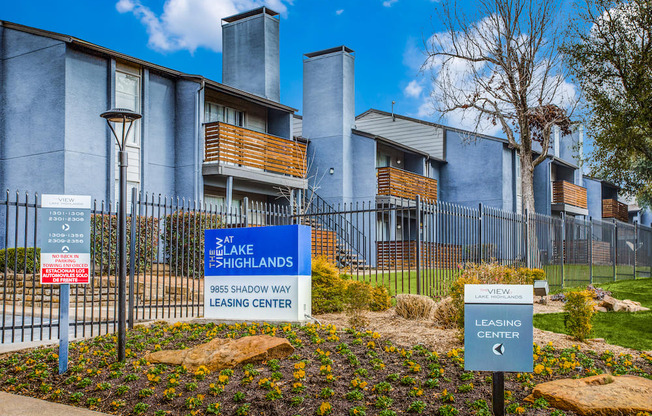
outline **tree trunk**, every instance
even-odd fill
[[[527,212],[529,218],[525,218],[526,229],[524,230],[526,241],[525,265],[529,265],[529,267],[540,267],[540,263],[537,237],[536,230],[536,221],[533,220],[535,212],[533,179],[534,169],[532,158],[529,152],[519,152],[520,163],[521,184],[523,207],[523,216]]]

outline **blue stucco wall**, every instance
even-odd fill
[[[487,206],[511,210],[511,206],[505,207],[503,199],[503,192],[504,144],[498,141],[483,139],[472,141],[465,140],[464,136],[455,131],[450,130],[446,132],[447,163],[441,166],[440,175],[440,180],[438,184],[440,200],[444,201],[474,207],[481,203]]]
[[[276,101],[280,101],[279,28],[279,19],[263,13],[230,23],[224,24],[222,28],[223,57],[222,78],[223,83],[267,98]]]
[[[9,188],[24,191],[44,193],[62,193],[66,191],[64,178],[65,112],[65,46],[62,42],[4,28],[1,55],[3,62],[2,79],[0,83],[2,102],[0,109],[0,127],[0,145],[2,149],[2,158],[0,162],[0,186],[4,189]]]
[[[587,201],[588,215],[594,219],[602,219],[602,186],[601,182],[585,177],[584,177],[583,181],[583,185],[587,190]]]
[[[535,203],[535,212],[546,215],[551,215],[551,193],[550,170],[550,159],[545,159],[544,161],[535,167],[534,171],[533,184]]]
[[[351,129],[355,122],[354,81],[354,57],[347,52],[339,51],[303,60],[304,79],[303,108],[303,136],[311,140],[309,150],[310,177],[319,178],[319,195],[332,204],[351,202],[353,197],[352,148]],[[329,174],[330,167],[334,169],[334,175]]]
[[[90,195],[95,199],[102,200],[107,196],[109,182],[105,174],[108,161],[107,152],[107,124],[99,115],[110,107],[107,95],[108,67],[106,59],[80,52],[68,47],[66,53],[65,84],[65,178],[64,193]]]
[[[368,203],[374,200],[377,192],[376,161],[376,144],[375,140],[365,137],[353,134],[352,136],[353,152],[353,158],[355,162],[352,167],[352,174],[355,179],[353,182],[353,202]]]
[[[143,153],[146,158],[144,163],[143,184],[142,190],[146,192],[160,193],[169,196],[175,195],[175,126],[176,122],[175,113],[175,106],[176,88],[175,81],[157,74],[149,73],[148,92],[145,110],[145,120],[147,128],[147,133],[143,142]]]
[[[281,111],[272,109],[268,109],[268,132],[274,135],[285,138],[292,138],[292,114],[288,112]]]
[[[405,170],[416,173],[420,175],[424,175],[425,171],[425,157],[420,155],[405,152],[403,157],[405,165],[404,168]]]
[[[176,82],[175,97],[175,147],[176,151],[175,158],[175,196],[188,199],[200,199],[203,195],[203,185],[200,164],[199,144],[197,139],[198,131],[198,93],[200,85],[193,81],[179,80]]]

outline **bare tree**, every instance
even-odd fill
[[[445,29],[433,35],[426,43],[427,60],[421,68],[433,74],[432,97],[435,109],[444,115],[453,112],[462,112],[464,117],[471,117],[477,133],[489,125],[499,125],[506,136],[510,147],[518,151],[524,207],[530,212],[534,212],[533,176],[535,167],[546,159],[553,126],[558,125],[564,134],[570,134],[569,110],[574,103],[574,89],[567,82],[558,48],[561,18],[557,0],[478,0],[475,16],[463,15],[454,1],[448,0],[442,4],[440,19]]]

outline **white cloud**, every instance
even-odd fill
[[[399,0],[386,0],[384,1],[383,2],[383,6],[386,7],[390,7]]]
[[[344,9],[340,9],[335,11],[336,15],[341,15],[344,11]]]
[[[417,80],[412,80],[404,89],[404,94],[409,97],[418,98],[421,94],[423,88],[419,83]]]
[[[192,53],[198,48],[203,47],[217,52],[221,51],[221,18],[236,14],[258,7],[266,6],[282,14],[287,14],[287,4],[292,4],[292,0],[166,0],[163,6],[163,11],[159,16],[140,0],[119,0],[116,4],[117,11],[121,13],[132,13],[145,27],[149,36],[149,46],[155,50],[164,51],[188,50]]]

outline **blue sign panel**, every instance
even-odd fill
[[[533,354],[532,350],[533,340],[533,304],[465,304],[465,318],[465,355],[464,366],[466,371],[494,371],[517,372],[533,372]]]
[[[205,261],[204,270],[205,276],[252,276],[311,275],[311,257],[311,234],[310,227],[301,225],[240,228],[205,230]]]

